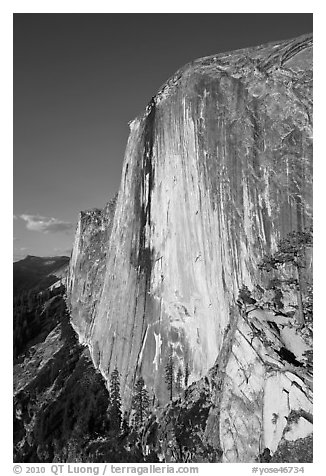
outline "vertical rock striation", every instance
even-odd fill
[[[277,241],[292,231],[301,230],[312,222],[312,37],[304,36],[296,39],[199,59],[179,70],[161,89],[148,105],[144,115],[131,122],[120,187],[113,216],[108,210],[82,214],[78,225],[69,278],[69,297],[73,325],[83,342],[89,346],[95,366],[106,376],[117,366],[121,374],[122,395],[127,408],[136,375],[141,374],[160,405],[169,399],[163,376],[169,349],[172,348],[176,369],[190,367],[190,383],[200,380],[221,358],[228,379],[222,383],[225,390],[218,403],[219,412],[226,408],[239,392],[238,381],[241,365],[254,370],[254,394],[237,397],[251,400],[257,411],[248,403],[243,422],[251,412],[261,415],[247,429],[255,440],[255,432],[264,433],[262,409],[272,387],[282,388],[290,385],[284,373],[266,381],[265,365],[248,346],[248,323],[241,318],[226,354],[228,329],[239,316],[236,304],[239,288],[244,284],[250,288],[262,278],[257,265],[264,254],[275,250]],[[248,460],[261,449],[262,441],[253,442],[254,450],[246,454],[235,437],[231,437],[225,410],[223,424],[217,428],[211,415],[207,424],[218,432],[225,461]],[[266,436],[270,449],[275,450],[283,432],[283,422],[274,435]]]

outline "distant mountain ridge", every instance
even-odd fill
[[[42,290],[56,282],[60,277],[64,276],[70,262],[70,258],[66,256],[40,257],[29,255],[22,260],[18,261],[13,264],[13,292],[14,296],[23,291],[34,289]]]

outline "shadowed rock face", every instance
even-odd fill
[[[172,346],[175,366],[184,372],[187,363],[190,370],[189,383],[199,380],[218,361],[221,349],[225,350],[228,325],[235,320],[235,304],[241,285],[252,286],[261,279],[257,264],[263,255],[274,250],[278,240],[292,231],[301,230],[312,222],[312,37],[304,36],[296,39],[199,59],[179,70],[161,89],[148,105],[145,114],[131,122],[120,187],[113,217],[108,210],[82,216],[78,227],[70,272],[69,291],[72,322],[82,341],[89,345],[94,363],[106,378],[116,365],[120,371],[123,402],[127,407],[136,376],[140,373],[160,404],[169,400],[163,373],[169,350]],[[228,388],[234,389],[239,358],[256,368],[254,405],[261,414],[264,397],[264,364],[258,364],[246,347],[246,339],[238,334],[238,356],[231,361],[229,352],[222,367],[228,372]],[[224,461],[243,460],[246,448],[240,449],[236,439],[228,443],[231,431],[215,428],[219,415],[210,423],[223,440]],[[250,432],[263,431],[261,416],[250,427]],[[231,400],[226,392],[219,406],[228,405]],[[274,450],[280,440],[269,434]],[[253,453],[262,448],[258,436]],[[85,242],[91,243],[94,253],[89,253]],[[279,388],[286,384],[274,381]]]

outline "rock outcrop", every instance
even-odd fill
[[[116,198],[113,198],[106,206],[103,210],[94,209],[80,213],[76,232],[74,245],[70,263],[70,267],[68,281],[68,285],[70,289],[75,291],[70,294],[70,306],[73,311],[74,318],[72,324],[77,332],[80,336],[84,335],[97,311],[97,306],[101,295],[106,269],[106,259],[116,202]]]
[[[225,333],[222,348],[214,365],[207,375],[181,393],[178,398],[154,415],[148,422],[143,435],[144,454],[150,450],[161,456],[163,461],[174,462],[249,462],[260,461],[259,457],[267,448],[275,462],[312,462],[312,376],[311,369],[304,357],[306,351],[311,348],[311,331],[298,330],[288,317],[264,308],[258,302],[254,305],[243,306],[239,312],[235,312]],[[292,343],[300,343],[300,348],[295,348],[296,354],[286,349],[284,336],[286,332]],[[299,459],[290,451],[295,449],[297,442],[301,450]]]
[[[238,294],[244,284],[251,290],[258,284],[267,290],[267,277],[257,266],[264,255],[275,251],[278,242],[290,232],[303,230],[312,223],[312,39],[309,35],[295,39],[198,59],[178,71],[160,90],[148,105],[144,115],[131,122],[120,187],[115,205],[81,215],[72,256],[68,286],[71,321],[81,341],[89,346],[94,364],[106,378],[116,366],[120,372],[124,407],[129,408],[132,389],[137,375],[142,375],[157,408],[168,402],[169,396],[165,381],[165,369],[169,353],[173,354],[175,371],[190,372],[188,382],[199,396],[207,413],[196,427],[207,443],[200,456],[192,454],[191,461],[254,461],[267,447],[273,454],[281,443],[311,437],[311,377],[301,358],[304,352],[312,348],[303,331],[286,322],[279,323],[281,313],[262,308],[239,307]],[[295,291],[288,294],[288,302],[296,310]],[[166,448],[161,449],[163,458],[173,461]],[[190,451],[189,444],[180,443],[181,452]],[[180,405],[188,409],[185,395]],[[310,266],[305,271],[309,282]],[[204,384],[203,397],[198,389]],[[289,414],[297,416],[289,423]]]

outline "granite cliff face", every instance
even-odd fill
[[[106,268],[106,258],[116,202],[116,198],[113,198],[106,206],[103,210],[95,209],[80,213],[75,238],[70,264],[69,280],[68,284],[71,290],[77,290],[70,294],[70,305],[73,310],[73,317],[72,323],[79,335],[83,336],[85,332],[88,328],[96,312],[102,289]]]
[[[189,382],[196,393],[206,375],[205,398],[209,399],[204,420],[199,426],[208,446],[200,457],[192,455],[192,460],[209,460],[209,447],[218,461],[252,461],[266,446],[274,453],[285,437],[286,418],[294,411],[311,415],[311,371],[304,366],[303,355],[311,344],[309,331],[298,330],[289,320],[276,323],[280,313],[264,305],[251,310],[238,305],[239,289],[244,285],[252,290],[258,283],[265,292],[268,278],[256,267],[264,255],[275,251],[278,241],[292,231],[301,231],[312,222],[312,37],[304,36],[296,39],[199,59],[179,70],[161,89],[148,105],[144,115],[131,122],[120,187],[116,202],[103,210],[82,213],[78,226],[68,282],[69,303],[72,323],[81,341],[89,346],[94,364],[106,378],[117,365],[121,375],[121,387],[125,409],[129,406],[131,393],[136,377],[141,374],[158,408],[169,400],[164,380],[168,354],[172,351],[175,369],[190,370]],[[297,418],[292,440],[311,436],[311,422],[301,416]],[[289,292],[283,299],[283,308],[296,309],[295,292]],[[161,448],[164,459],[174,458]],[[271,389],[277,401],[271,402]],[[305,274],[309,282],[310,266]],[[248,434],[252,439],[248,452]]]

